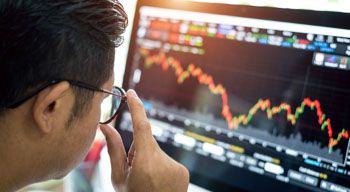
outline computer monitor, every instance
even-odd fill
[[[143,101],[151,123],[153,133],[162,148],[172,157],[186,166],[191,172],[191,182],[213,191],[350,191],[350,154],[349,150],[350,112],[350,15],[345,13],[328,12],[194,2],[175,0],[139,0],[137,5],[123,87],[135,89]],[[132,129],[130,113],[124,111],[116,124],[128,148],[132,140]]]

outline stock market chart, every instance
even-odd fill
[[[278,23],[282,30],[253,26],[257,22],[247,22],[249,26],[208,21],[190,20],[195,17],[174,18],[161,15],[152,15],[156,10],[145,8],[141,14],[137,30],[135,50],[131,58],[131,70],[127,86],[135,89],[142,98],[151,120],[154,134],[158,141],[171,144],[235,167],[244,168],[260,175],[267,175],[285,183],[295,182],[309,189],[319,189],[330,190],[333,186],[342,188],[350,176],[349,161],[350,101],[346,98],[350,98],[350,59],[348,55],[350,46],[346,44],[347,38],[333,36],[329,34],[320,35],[298,31],[287,31],[282,29],[299,27]],[[124,115],[121,127],[127,129],[128,115]],[[170,10],[162,10],[169,14]]]
[[[328,142],[321,142],[326,139],[315,140],[318,146],[323,146],[327,145],[329,154],[333,152],[333,148],[340,143],[342,139],[348,140],[349,134],[347,130],[343,128],[338,133],[334,133],[331,122],[331,120],[322,110],[320,101],[308,98],[304,98],[299,106],[296,106],[294,111],[291,105],[283,102],[277,106],[271,106],[271,99],[265,99],[257,98],[258,100],[256,104],[249,109],[246,109],[247,114],[240,114],[236,112],[237,116],[233,116],[233,111],[230,106],[229,103],[228,93],[224,85],[215,83],[215,78],[205,72],[200,68],[192,64],[189,65],[185,71],[180,62],[172,57],[168,57],[162,52],[151,56],[149,51],[144,49],[140,52],[145,59],[144,64],[145,69],[149,69],[153,65],[159,65],[164,73],[171,69],[177,79],[176,81],[179,85],[183,84],[186,79],[193,78],[197,79],[199,85],[198,86],[203,85],[207,87],[209,92],[214,96],[218,95],[221,99],[221,105],[214,107],[216,111],[221,110],[222,119],[226,120],[228,129],[236,129],[240,126],[249,126],[249,124],[253,122],[254,117],[260,112],[266,113],[266,118],[269,120],[274,121],[274,116],[278,116],[281,114],[285,113],[283,125],[289,122],[290,126],[290,129],[297,129],[297,122],[305,112],[306,110],[313,111],[314,115],[317,119],[310,117],[303,118],[312,122],[304,122],[306,126],[318,128],[313,135],[319,135],[327,138]],[[343,147],[342,155],[338,154],[341,163],[346,151],[346,144]],[[253,75],[248,75],[248,78],[257,78]],[[284,134],[282,137],[289,138],[289,135]],[[191,92],[188,90],[182,90],[186,93]],[[299,133],[293,130],[294,134],[298,134]],[[164,74],[167,77],[172,74]],[[311,120],[316,120],[316,124]],[[231,93],[230,95],[235,95],[235,93]],[[342,90],[345,92],[349,90]],[[223,73],[221,70],[219,73]],[[311,116],[312,114],[306,114]],[[191,86],[192,88],[196,86]]]

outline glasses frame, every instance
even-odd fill
[[[26,96],[15,101],[7,105],[6,108],[13,109],[17,108],[25,102],[33,97],[39,93],[43,90],[48,87],[59,83],[65,81],[69,82],[69,84],[75,86],[86,89],[91,91],[95,91],[100,92],[119,97],[121,97],[121,102],[119,106],[116,110],[114,114],[111,114],[111,118],[108,120],[104,122],[98,122],[101,124],[108,124],[112,122],[119,114],[123,106],[127,103],[127,99],[125,90],[119,87],[113,85],[113,89],[116,89],[122,93],[122,95],[118,95],[110,91],[90,85],[83,82],[72,80],[52,80],[43,84],[37,88],[32,92]]]
[[[117,117],[120,113],[122,109],[127,102],[127,99],[125,90],[119,87],[115,86],[114,85],[112,89],[116,89],[122,93],[122,95],[118,95],[110,91],[99,88],[101,89],[96,91],[98,91],[115,96],[120,97],[121,99],[120,105],[118,107],[114,113],[115,114],[111,114],[111,116],[107,121],[103,122],[98,122],[101,124],[108,124],[112,122],[113,120],[117,118]]]

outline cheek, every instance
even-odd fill
[[[77,138],[81,138],[80,139],[82,143],[80,145],[84,147],[83,151],[86,152],[87,152],[91,145],[95,137],[97,129],[98,129],[100,116],[100,109],[99,105],[95,105],[86,116],[86,117],[82,119],[81,124],[82,126],[79,128],[81,131],[78,136]]]
[[[73,126],[68,129],[68,132],[64,139],[58,146],[61,146],[60,151],[56,153],[56,158],[57,164],[58,170],[62,170],[58,173],[56,171],[54,178],[58,178],[65,175],[72,169],[78,165],[85,157],[89,150],[95,137],[96,132],[99,125],[100,113],[100,108],[97,104],[93,105],[90,110],[85,113],[80,119],[75,122]],[[60,154],[60,156],[57,155]]]
[[[83,148],[89,148],[91,145],[95,137],[96,132],[98,127],[99,118],[94,118],[92,117],[81,124],[85,125],[81,127],[83,129],[78,137],[82,143],[81,144],[83,145],[80,145],[85,147]],[[84,151],[86,151],[85,149]]]
[[[72,131],[74,131],[74,134],[72,134],[74,141],[75,145],[74,154],[78,161],[78,162],[83,159],[89,150],[94,139],[99,125],[100,111],[99,106],[98,108],[95,104],[88,113],[86,113],[83,118],[80,119],[76,124]]]

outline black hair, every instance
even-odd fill
[[[66,79],[80,81],[98,87],[104,84],[111,76],[113,72],[115,47],[119,46],[122,42],[122,35],[128,23],[127,16],[121,4],[116,0],[0,0],[0,112],[5,112],[8,104],[28,94],[31,90],[48,81],[55,79]],[[85,109],[94,94],[89,91],[74,87],[74,91],[76,98],[73,114],[77,115]]]

